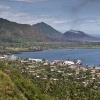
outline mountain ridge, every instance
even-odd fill
[[[25,41],[34,41],[41,42],[46,41],[50,41],[53,39],[51,39],[43,33],[38,30],[34,27],[30,26],[32,25],[24,24],[19,24],[15,22],[12,22],[2,18],[0,18],[0,40],[3,41],[5,41],[14,42],[19,41],[17,42],[22,41],[20,42]]]
[[[33,42],[60,42],[75,41],[100,41],[100,39],[89,35],[82,31],[76,30],[70,30],[64,33],[62,33],[55,29],[51,26],[43,22],[38,23],[33,25],[26,24],[22,24],[10,21],[6,19],[0,18],[0,41],[7,42],[30,42],[28,41]]]

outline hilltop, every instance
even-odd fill
[[[52,36],[57,36],[62,34],[62,33],[58,31],[49,25],[43,22],[39,23],[32,25],[37,28],[42,32],[49,36],[54,35]]]
[[[57,39],[55,40],[58,41],[63,40],[63,34],[49,25],[43,22],[35,24],[32,26],[35,27],[40,31],[42,32],[46,35],[53,39]]]

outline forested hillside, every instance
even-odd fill
[[[24,24],[19,24],[15,22],[12,22],[2,18],[0,18],[0,41],[5,42],[27,42],[28,40],[28,42],[32,41],[33,43],[33,41],[38,42],[48,41],[52,41],[52,39],[51,39],[43,33],[39,31],[39,30],[34,27],[30,26],[32,25]]]
[[[10,66],[6,66],[4,63],[0,62],[0,100],[51,100],[49,96],[47,94],[43,94],[36,85],[36,83],[35,85],[32,81],[31,83],[31,80],[21,75],[20,72],[19,72],[15,69],[11,68]]]

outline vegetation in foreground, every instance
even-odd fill
[[[56,71],[51,72],[48,66],[44,66],[40,63],[35,63],[35,66],[40,66],[35,68],[36,71],[37,69],[38,74],[42,75],[47,75],[47,79],[41,78],[34,76],[34,73],[29,73],[33,71],[26,68],[28,67],[25,66],[29,66],[31,62],[23,62],[8,60],[7,60],[0,61],[0,100],[100,100],[100,92],[99,85],[98,83],[98,88],[96,83],[99,82],[100,79],[95,80],[91,82],[85,86],[81,82],[85,79],[79,79],[81,80],[76,79],[75,71],[70,69],[67,65],[65,70],[63,71],[67,73],[72,73],[72,75],[62,75],[61,73],[55,72]],[[88,70],[85,72],[84,73],[81,69],[77,77],[81,78],[84,74],[85,75],[87,80],[89,80],[91,76],[90,70]],[[51,80],[51,76],[60,80]],[[57,65],[60,70],[64,68],[64,67],[59,67],[61,66]],[[22,72],[23,70],[23,74]],[[43,70],[44,69],[46,70]]]
[[[30,79],[29,79],[24,76],[23,76],[17,71],[11,67],[10,66],[6,66],[4,63],[0,62],[0,100],[51,100],[49,99],[50,97],[46,94],[41,93],[41,92],[36,85],[37,84],[32,83]]]

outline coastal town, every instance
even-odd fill
[[[0,0],[0,100],[100,100],[100,11],[99,13],[100,5],[100,0]]]
[[[85,87],[86,87],[90,84],[93,84],[92,88],[97,89],[99,89],[100,87],[100,66],[87,66],[83,64],[81,60],[76,60],[72,61],[68,60],[64,61],[60,60],[49,61],[45,59],[41,59],[27,58],[21,58],[14,55],[0,55],[0,61],[1,61],[5,62],[7,66],[11,66],[17,70],[19,70],[21,74],[26,74],[24,75],[29,76],[35,78],[46,80],[50,80],[52,82],[56,82],[64,80],[70,80],[78,83],[79,82]],[[5,69],[5,72],[9,72],[9,70]]]

